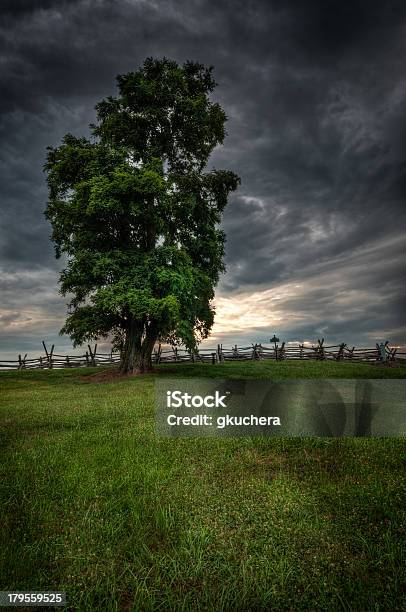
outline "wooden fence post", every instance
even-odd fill
[[[18,369],[21,370],[22,368],[22,361],[21,354],[18,355],[18,360],[19,364]]]
[[[254,344],[252,344],[253,349],[252,351],[251,358],[252,360],[256,360],[258,358],[257,355],[257,347],[256,343]]]
[[[339,361],[344,359],[344,349],[346,345],[347,344],[344,343],[340,344],[339,350],[336,357],[336,360]]]
[[[391,360],[389,361],[396,361],[396,355],[398,348],[396,347],[389,349],[390,353],[389,359]]]
[[[42,341],[43,346],[45,351],[48,364],[48,368],[52,369],[52,358],[54,349],[54,345],[52,345],[51,350],[52,351],[48,352],[46,345],[44,341]]]
[[[46,345],[44,341],[42,341],[43,346],[45,351],[48,364],[48,368],[49,366],[49,355]]]
[[[95,355],[92,350],[89,344],[88,346],[90,357],[90,361],[92,366],[95,366],[96,364],[95,359]],[[97,348],[97,345],[96,346]]]
[[[325,359],[325,353],[323,345],[324,343],[324,338],[321,339],[323,340],[318,339],[318,347],[317,351],[318,359],[323,360]]]

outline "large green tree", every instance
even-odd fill
[[[225,170],[204,171],[213,148],[224,141],[226,116],[220,105],[211,101],[209,94],[216,86],[211,69],[195,62],[185,62],[182,67],[172,60],[148,58],[138,70],[117,77],[118,96],[105,99],[96,105],[97,121],[91,127],[91,139],[79,138],[67,133],[60,147],[49,147],[45,167],[49,188],[49,199],[45,213],[50,222],[57,258],[64,254],[67,262],[60,279],[61,293],[70,297],[68,317],[60,333],[69,334],[75,345],[99,338],[112,337],[115,346],[121,348],[121,372],[142,372],[150,369],[153,344],[158,340],[182,343],[192,350],[209,334],[213,322],[214,312],[211,302],[219,275],[224,269],[223,260],[225,236],[218,226],[230,192],[237,188],[240,179],[232,172]]]

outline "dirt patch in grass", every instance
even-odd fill
[[[108,369],[103,371],[91,374],[78,376],[77,379],[83,382],[92,383],[99,383],[124,380],[140,375],[134,374],[124,374],[120,373],[117,369]]]

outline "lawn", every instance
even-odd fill
[[[95,369],[0,373],[1,469],[1,526],[0,560],[1,590],[66,590],[71,610],[332,610],[389,611],[405,609],[403,595],[405,526],[405,439],[370,439],[158,438],[155,433],[153,399],[155,376],[191,376],[281,378],[347,378],[406,377],[406,368],[382,368],[361,364],[248,362],[219,364],[161,365],[152,375],[99,382],[92,379]]]

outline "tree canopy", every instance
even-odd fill
[[[224,141],[226,116],[220,105],[210,100],[209,94],[216,88],[211,69],[192,61],[180,66],[173,60],[148,58],[138,70],[117,77],[118,96],[105,99],[96,105],[97,121],[91,125],[91,139],[79,138],[67,133],[59,147],[49,147],[45,167],[49,188],[49,200],[45,213],[52,226],[52,237],[57,257],[65,255],[67,263],[60,277],[61,293],[70,297],[68,317],[61,333],[69,334],[75,345],[110,335],[122,352],[121,372],[144,371],[150,367],[152,349],[157,339],[183,344],[191,350],[208,335],[213,323],[214,311],[211,302],[223,265],[225,234],[218,226],[230,193],[238,187],[239,177],[229,170],[204,171],[213,148]]]

